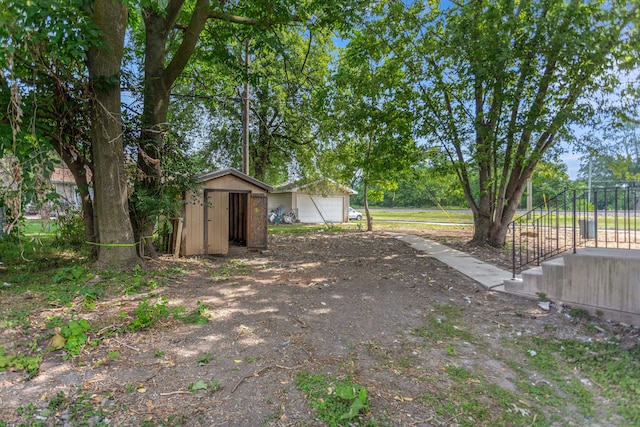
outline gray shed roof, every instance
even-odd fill
[[[256,179],[233,168],[230,168],[204,174],[199,177],[199,180],[202,182],[222,177],[227,175],[231,175],[248,182],[268,192],[272,191],[272,187]]]

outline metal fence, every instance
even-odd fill
[[[527,213],[516,218],[511,224],[512,242],[513,276],[530,266],[537,265],[546,260],[568,251],[575,251],[580,247],[588,247],[640,249],[640,187],[614,187],[612,188],[595,188],[588,191],[567,190],[559,194]]]

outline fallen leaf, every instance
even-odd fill
[[[56,349],[60,349],[64,347],[66,343],[66,341],[64,337],[63,337],[59,334],[55,334],[52,338],[50,344],[50,346]]]
[[[144,393],[146,392],[146,388],[141,388],[143,387],[139,388],[136,390],[140,393]]]

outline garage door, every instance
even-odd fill
[[[344,214],[343,197],[326,197],[318,196],[298,195],[298,217],[301,223],[320,223],[324,222],[339,223],[343,222]]]

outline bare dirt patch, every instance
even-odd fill
[[[26,381],[22,371],[0,372],[0,419],[10,426],[34,420],[45,425],[120,425],[305,426],[324,425],[296,386],[296,376],[302,372],[340,378],[349,377],[367,390],[371,406],[360,422],[370,425],[416,426],[445,425],[587,425],[598,419],[599,425],[615,425],[621,420],[608,414],[617,404],[603,398],[593,411],[586,411],[571,400],[562,403],[567,391],[556,383],[576,380],[597,392],[598,385],[583,378],[578,367],[564,379],[548,378],[534,369],[527,343],[538,338],[582,337],[586,340],[605,340],[615,336],[638,341],[635,330],[602,322],[590,328],[591,321],[567,315],[556,308],[545,312],[534,301],[483,289],[479,284],[383,232],[271,236],[269,250],[262,253],[235,252],[224,258],[177,260],[165,258],[150,262],[148,267],[160,271],[170,267],[174,273],[160,280],[158,288],[151,293],[100,300],[95,309],[76,308],[73,316],[86,318],[101,328],[90,335],[91,340],[103,337],[100,344],[64,361],[62,351],[45,352],[38,376]],[[123,323],[122,311],[130,316],[145,295],[149,302],[164,296],[170,306],[183,306],[189,311],[204,303],[211,321],[202,325],[188,325],[170,318],[138,332],[105,334]],[[0,336],[8,349],[35,338],[21,336],[7,329]],[[93,409],[77,410],[70,406],[49,404],[58,395]],[[438,236],[441,241],[463,249],[467,236]],[[51,309],[33,316],[32,323],[41,325],[60,309]],[[477,257],[500,262],[493,248]],[[43,325],[39,331],[33,330],[38,347],[47,347],[49,338],[38,342],[36,333],[46,334]],[[522,384],[530,384],[542,394],[537,396]]]

